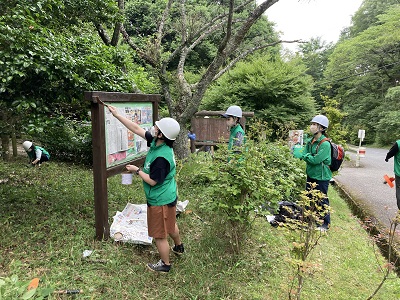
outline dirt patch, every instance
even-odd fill
[[[22,146],[22,141],[17,141],[17,156],[25,156],[27,155],[26,152]],[[10,140],[9,149],[9,157],[11,158],[13,155],[13,150],[11,141]]]

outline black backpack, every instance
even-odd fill
[[[284,223],[288,220],[286,219],[300,220],[301,218],[302,213],[302,209],[300,206],[293,202],[287,201],[282,201],[278,203],[279,205],[277,214],[274,215],[275,219],[269,223],[276,228],[280,223]]]
[[[318,149],[321,144],[326,141],[329,141],[331,146],[331,164],[329,167],[332,172],[337,171],[338,171],[343,161],[345,156],[345,152],[343,147],[334,143],[328,138],[325,138],[321,140],[317,146],[316,150],[318,153]]]

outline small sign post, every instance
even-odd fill
[[[365,137],[365,130],[360,129],[358,132],[358,138],[360,139],[358,148],[357,152],[356,163],[356,167],[359,167],[360,163],[360,158],[362,153],[363,156],[362,157],[366,156],[365,155],[365,148],[361,151],[361,144]]]

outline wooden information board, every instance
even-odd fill
[[[147,146],[145,141],[128,130],[109,112],[107,105],[111,105],[117,108],[120,114],[137,123],[144,128],[148,129],[153,126],[155,121],[158,120],[158,104],[161,98],[161,95],[137,94],[93,91],[84,93],[85,100],[91,101],[92,133],[93,161],[94,193],[96,235],[97,240],[108,239],[110,235],[110,228],[108,220],[108,209],[107,178],[125,171],[125,166],[129,164],[139,165],[143,163],[147,152]]]

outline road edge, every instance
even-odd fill
[[[341,197],[345,200],[351,211],[354,215],[358,217],[363,224],[367,226],[364,228],[371,237],[374,237],[375,242],[383,256],[389,261],[389,252],[391,256],[390,262],[395,265],[395,270],[394,270],[398,277],[400,277],[400,238],[395,238],[395,245],[390,245],[386,233],[387,229],[374,215],[369,208],[361,204],[361,201],[357,201],[357,199],[351,196],[344,188],[340,183],[333,179],[333,184],[334,188],[338,191]]]

